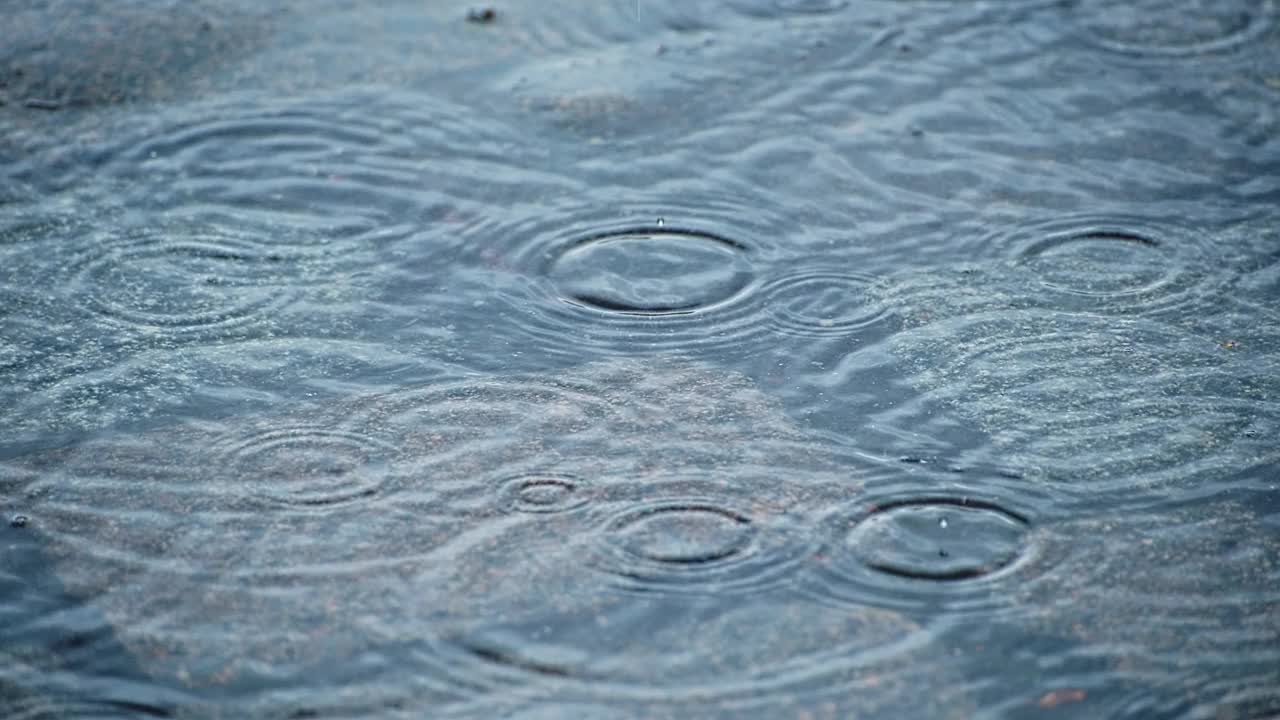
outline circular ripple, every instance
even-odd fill
[[[806,554],[812,550],[804,534],[773,517],[768,524],[711,497],[677,497],[632,505],[607,521],[596,543],[595,564],[597,569],[611,576],[622,592],[721,595],[726,592],[758,591],[775,584],[793,572]]]
[[[884,309],[868,295],[867,286],[873,281],[870,277],[849,273],[830,271],[810,271],[793,274],[773,282],[764,290],[766,307],[779,329],[788,333],[803,335],[835,335],[848,333],[872,324],[884,316]]]
[[[596,606],[587,611],[547,612],[530,619],[498,618],[477,624],[434,644],[440,673],[453,677],[456,684],[481,689],[483,695],[513,686],[570,692],[593,698],[665,703],[675,701],[748,700],[846,681],[862,673],[879,674],[919,660],[929,637],[918,625],[898,613],[876,608],[831,607],[791,597],[751,600],[719,606],[673,602],[671,598],[656,596],[615,605]]]
[[[1163,0],[1149,0],[1134,2],[1113,2],[1081,0],[1073,5],[1074,20],[1081,33],[1093,44],[1118,53],[1140,56],[1190,56],[1229,50],[1263,36],[1274,22],[1274,3],[1270,0],[1184,0],[1172,4]]]
[[[530,182],[513,159],[507,127],[439,99],[412,93],[345,91],[305,94],[286,99],[249,92],[185,105],[180,111],[143,118],[129,118],[130,124],[104,129],[90,148],[93,163],[80,162],[67,172],[80,173],[85,165],[120,182],[128,206],[214,222],[258,221],[268,225],[345,235],[398,227],[409,217],[439,216],[453,207],[454,201],[475,196],[480,174]],[[454,163],[434,162],[439,157],[454,158]],[[58,184],[80,179],[68,176]]]
[[[832,12],[843,9],[848,5],[847,0],[774,0],[774,4],[780,9],[790,12],[818,14]]]
[[[735,10],[749,17],[764,18],[780,18],[789,15],[818,15],[832,13],[848,8],[848,0],[731,0],[728,5]]]
[[[544,271],[567,300],[601,311],[640,315],[690,314],[727,301],[747,287],[752,277],[744,245],[724,237],[694,230],[658,230],[637,228],[605,233],[573,242],[552,259]]]
[[[493,344],[537,345],[539,352],[566,356],[578,361],[594,353],[686,351],[711,346],[745,350],[752,340],[767,336],[768,325],[760,304],[758,269],[769,260],[770,246],[756,239],[780,233],[780,228],[740,222],[743,210],[735,204],[717,208],[715,199],[698,213],[703,219],[680,222],[615,223],[590,210],[586,218],[574,199],[571,207],[548,210],[542,206],[515,227],[479,226],[468,231],[477,247],[487,246],[472,261],[478,268],[454,282],[475,282],[474,291],[497,297],[500,304],[496,318],[490,307],[463,307],[456,312],[467,316],[480,315],[495,330],[488,336]],[[493,237],[512,238],[511,248],[492,248]],[[632,213],[651,219],[670,214],[657,210]]]
[[[996,243],[1011,247],[1017,255],[1016,266],[1031,273],[1038,287],[1034,292],[1065,309],[1075,308],[1092,310],[1111,309],[1129,313],[1152,313],[1195,302],[1203,296],[1212,295],[1218,286],[1226,282],[1225,269],[1216,270],[1208,260],[1204,233],[1129,217],[1077,217],[1021,228]]]
[[[337,505],[374,496],[379,492],[386,477],[386,461],[395,453],[390,445],[362,434],[314,427],[273,429],[231,442],[223,450],[229,470],[243,480],[249,492],[271,503],[294,507],[321,507]]]
[[[530,513],[552,513],[569,511],[586,505],[590,500],[588,489],[584,481],[569,475],[541,473],[532,473],[512,478],[504,483],[503,493],[507,499],[507,504],[514,510]]]
[[[75,279],[79,293],[90,307],[104,316],[140,328],[175,330],[226,327],[248,323],[287,302],[291,294],[287,284],[277,282],[277,276],[288,274],[291,258],[236,239],[207,235],[174,240],[152,237],[132,238],[126,242],[103,243],[100,251],[84,260]]]
[[[1035,555],[1028,516],[1001,503],[968,496],[906,496],[864,501],[857,509],[835,513],[825,522],[829,541],[817,558],[813,589],[816,594],[842,602],[869,603],[898,608],[927,608],[939,606],[969,610],[991,601],[992,585]]]
[[[1139,488],[1211,486],[1216,478],[1275,460],[1275,452],[1258,453],[1248,431],[1273,423],[1277,413],[1275,375],[1246,367],[1240,355],[1201,334],[1172,323],[1094,312],[1061,312],[1061,298],[1051,296],[1047,310],[1031,288],[1009,296],[1004,277],[986,278],[977,273],[950,279],[912,299],[902,314],[958,312],[958,317],[935,317],[918,328],[906,329],[893,337],[893,353],[907,370],[909,383],[986,434],[992,449],[1011,467],[1033,468],[1040,482],[1087,508],[1103,501],[1104,495],[1126,495]],[[1183,324],[1202,315],[1180,308],[1175,320]]]
[[[734,472],[732,480],[719,485],[660,472],[655,482],[602,487],[600,502],[576,519],[595,523],[587,532],[561,515],[536,527],[510,528],[500,537],[484,537],[447,569],[457,580],[420,578],[419,584],[452,584],[435,645],[435,665],[461,685],[481,688],[483,693],[510,686],[568,689],[594,697],[658,700],[751,697],[832,682],[865,668],[896,662],[923,645],[928,636],[916,622],[891,609],[819,602],[794,590],[791,581],[815,551],[810,522],[817,498],[784,487],[775,477]],[[501,571],[495,569],[490,558],[500,557]]]
[[[810,518],[857,492],[849,471],[794,429],[780,409],[740,374],[651,357],[590,365],[555,373],[432,383],[255,420],[210,421],[172,429],[124,434],[24,460],[34,474],[29,511],[50,537],[57,574],[71,591],[94,600],[149,672],[197,687],[261,687],[263,666],[291,683],[340,658],[388,653],[426,698],[484,698],[513,687],[570,686],[576,694],[639,699],[741,697],[825,684],[920,648],[927,636],[912,620],[882,608],[825,605],[791,591],[789,582],[814,552]],[[338,504],[294,511],[284,503],[327,497],[337,487]],[[386,478],[370,498],[349,490],[351,478]],[[268,506],[245,490],[275,494]],[[173,654],[201,660],[175,667]]]
[[[847,538],[847,548],[870,569],[902,577],[925,580],[948,581],[978,578],[1008,566],[1023,553],[1028,523],[1026,519],[990,504],[964,499],[943,498],[928,500],[904,500],[877,507],[858,523]]]
[[[615,520],[608,529],[617,548],[639,561],[661,565],[708,565],[728,560],[749,550],[753,534],[752,523],[747,517],[713,504],[670,502],[660,505],[643,508]]]
[[[1023,255],[1024,262],[1038,273],[1046,286],[1068,293],[1096,297],[1111,297],[1137,294],[1155,287],[1163,280],[1166,274],[1161,267],[1165,263],[1159,242],[1152,238],[1122,231],[1089,230],[1082,232],[1048,237],[1026,249]]]

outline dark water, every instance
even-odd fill
[[[0,26],[0,696],[4,718],[252,717],[257,718],[1266,718],[1280,715],[1280,11],[1274,0],[1109,1],[785,0],[502,2],[492,15],[454,2],[225,2],[14,0]]]

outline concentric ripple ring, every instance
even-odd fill
[[[395,453],[389,444],[363,434],[322,428],[296,427],[269,430],[229,444],[224,451],[227,462],[244,480],[254,495],[274,504],[296,507],[316,507],[337,505],[376,495],[382,487],[384,462]]]
[[[1271,0],[1186,0],[1180,3],[1154,2],[1105,3],[1081,1],[1072,4],[1073,21],[1086,41],[1106,50],[1124,55],[1155,58],[1188,57],[1230,51],[1260,38],[1275,24],[1275,3]]]
[[[604,312],[653,316],[690,314],[728,301],[742,291],[752,279],[745,257],[748,248],[735,240],[702,231],[659,228],[627,229],[589,236],[571,243],[552,256],[545,270],[567,301]]]

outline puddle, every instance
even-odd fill
[[[17,0],[0,29],[0,468],[0,715],[19,717],[475,718],[1264,717],[1280,714],[1276,494],[1280,329],[1275,173],[1279,52],[1276,0],[955,2],[951,0],[630,0],[461,6],[392,0],[370,7],[340,1],[198,4]]]
[[[251,696],[266,667],[311,672],[309,664],[361,653],[397,653],[395,642],[416,648],[400,670],[430,681],[439,700],[498,692],[498,679],[514,672],[519,685],[570,682],[585,694],[747,696],[914,653],[924,637],[917,622],[886,609],[826,610],[788,589],[814,553],[816,519],[826,505],[850,496],[872,471],[857,472],[798,431],[742,375],[666,361],[618,361],[560,374],[407,388],[329,407],[302,408],[293,418],[233,419],[235,433],[207,421],[185,429],[114,437],[30,457],[14,466],[36,473],[26,487],[63,583],[109,617],[115,632],[149,668],[189,687]],[[757,617],[792,617],[797,636],[777,647],[778,626],[744,638]],[[630,658],[633,634],[645,628],[662,638],[639,665]],[[461,677],[448,658],[460,651],[479,668]],[[296,622],[321,622],[319,634],[295,635]],[[713,610],[736,596],[752,607]],[[213,627],[235,628],[236,639],[210,633]],[[588,627],[613,627],[607,634],[581,636]],[[289,589],[306,585],[305,598]]]

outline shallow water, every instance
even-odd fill
[[[0,622],[0,708],[11,718],[203,717],[1259,718],[1280,715],[1280,223],[1280,10],[1273,1],[734,0],[501,3],[492,16],[456,3],[200,3],[19,0],[0,32]]]

